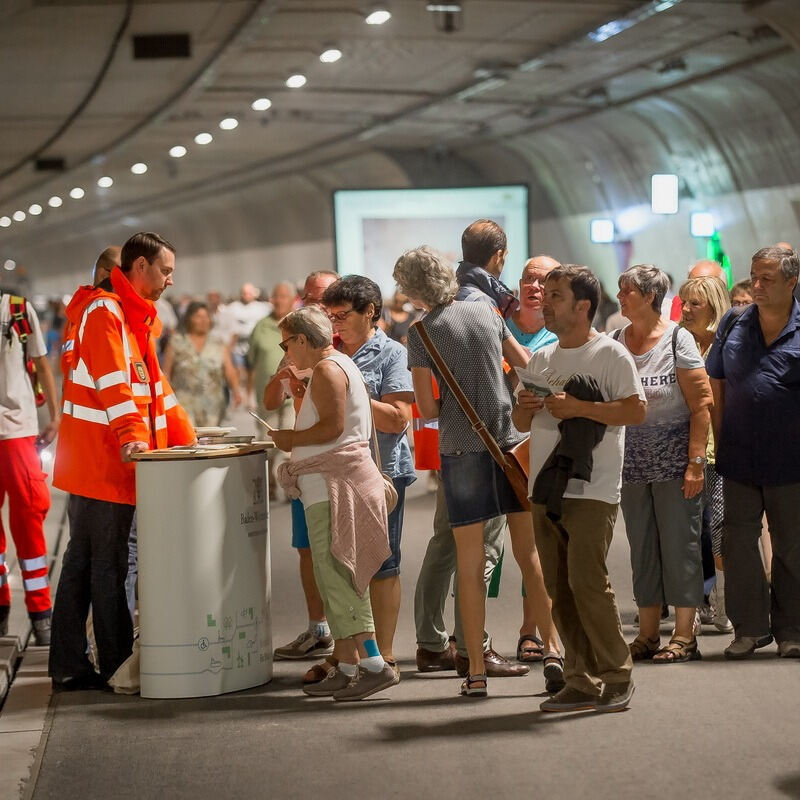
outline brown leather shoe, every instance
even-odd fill
[[[431,672],[452,670],[455,669],[455,646],[451,641],[446,650],[439,652],[431,651],[421,647],[417,648],[416,657],[417,670],[420,672]]]
[[[489,677],[519,677],[529,674],[530,668],[524,664],[513,663],[494,651],[490,644],[488,649],[484,653],[484,658],[485,674]],[[469,669],[469,658],[456,653],[455,662],[456,671],[459,676],[463,677],[467,676]]]

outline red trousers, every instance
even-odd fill
[[[0,439],[0,508],[8,495],[9,503],[9,524],[22,574],[27,611],[32,615],[50,610],[51,606],[46,545],[43,528],[43,523],[50,506],[50,497],[45,474],[41,469],[35,446],[35,436],[10,439]],[[0,606],[10,606],[11,599],[6,558],[6,535],[0,515]]]

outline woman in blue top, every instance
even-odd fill
[[[379,445],[382,471],[391,478],[398,493],[398,503],[389,516],[389,537],[392,554],[371,581],[370,594],[378,646],[385,661],[394,666],[393,643],[401,601],[400,572],[400,545],[404,508],[405,490],[416,478],[406,431],[412,415],[413,389],[405,347],[387,336],[377,325],[381,317],[382,297],[380,289],[375,282],[363,276],[351,275],[343,278],[327,287],[322,300],[340,342],[337,349],[351,357],[360,370],[369,389]]]

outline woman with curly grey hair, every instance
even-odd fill
[[[487,696],[487,679],[483,639],[485,619],[485,573],[484,522],[507,514],[514,556],[520,566],[526,591],[536,604],[541,635],[558,653],[555,632],[534,539],[530,514],[522,506],[502,469],[498,466],[475,431],[426,350],[417,326],[422,325],[479,417],[504,452],[523,439],[511,422],[512,401],[503,371],[502,360],[524,367],[527,362],[499,314],[489,302],[453,302],[458,287],[451,267],[443,257],[426,246],[402,254],[393,271],[399,288],[415,306],[428,312],[424,319],[409,329],[408,354],[417,405],[425,419],[438,419],[442,482],[448,515],[456,544],[459,604],[469,665],[460,694],[472,696]],[[438,380],[441,398],[434,398],[431,376]]]

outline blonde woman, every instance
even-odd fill
[[[727,287],[718,277],[704,276],[687,280],[679,290],[682,307],[681,325],[694,336],[703,359],[707,358],[720,321],[731,305]],[[713,610],[713,624],[721,632],[731,632],[733,629],[725,611],[724,576],[721,552],[722,544],[723,502],[722,478],[716,473],[713,436],[710,432],[706,454],[704,523],[710,530],[716,577],[716,583],[711,599]]]

